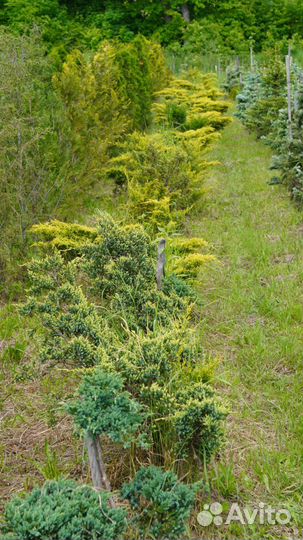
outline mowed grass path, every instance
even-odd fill
[[[261,501],[279,508],[287,507],[292,510],[293,518],[291,527],[273,526],[233,526],[201,530],[200,538],[284,538],[295,533],[294,529],[302,527],[303,459],[303,215],[294,207],[284,187],[267,185],[272,175],[269,170],[271,151],[251,135],[236,120],[224,132],[222,139],[211,156],[223,164],[214,170],[208,184],[208,207],[188,225],[190,234],[201,236],[212,244],[221,264],[207,271],[202,294],[204,301],[202,332],[206,350],[222,359],[218,375],[220,390],[230,404],[226,451],[221,458],[221,463],[210,468],[211,500],[244,502],[257,506]]]

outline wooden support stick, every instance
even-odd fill
[[[163,283],[163,279],[165,275],[166,255],[165,252],[166,245],[166,241],[165,239],[161,239],[159,243],[158,250],[158,256],[157,277],[157,282],[158,290],[161,290],[162,288]]]
[[[253,73],[254,69],[254,52],[252,44],[250,47],[250,60],[251,70]]]
[[[292,124],[292,103],[291,82],[291,50],[289,46],[289,51],[287,56],[286,57],[286,63],[287,85],[288,107],[288,127],[289,139],[291,143],[293,141]]]
[[[189,4],[185,3],[181,6],[182,15],[184,20],[189,23],[191,19],[190,14]]]

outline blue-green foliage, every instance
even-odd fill
[[[261,85],[262,80],[261,75],[257,72],[253,73],[249,73],[245,78],[243,87],[241,91],[237,96],[237,110],[236,115],[245,125],[247,118],[247,113],[250,108],[253,107],[256,102],[260,97]]]
[[[8,538],[23,540],[122,540],[132,534],[131,529],[143,539],[171,540],[179,538],[184,534],[196,496],[201,484],[187,485],[179,481],[175,474],[154,466],[139,469],[133,481],[122,486],[121,497],[129,502],[131,513],[121,506],[111,508],[109,504],[110,494],[104,491],[98,492],[86,485],[80,485],[71,480],[48,481],[40,488],[34,488],[29,495],[15,497],[5,508],[5,525],[1,528]]]
[[[117,350],[114,356],[115,360],[115,364],[125,377],[128,385],[136,393],[141,396],[142,388],[144,389],[144,395],[147,388],[154,384],[162,385],[166,386],[176,373],[176,366],[181,361],[192,363],[199,361],[199,354],[191,360],[189,351],[192,350],[192,344],[185,343],[185,333],[177,324],[176,328],[161,329],[161,332],[150,332],[146,334],[142,332],[135,334],[129,334],[128,339],[128,347],[123,351]]]
[[[85,375],[82,383],[78,391],[78,399],[69,404],[67,407],[68,412],[74,417],[74,421],[77,428],[85,432],[89,433],[95,437],[105,435],[114,442],[129,446],[131,442],[137,439],[139,430],[144,418],[142,408],[138,402],[134,400],[129,392],[125,391],[122,377],[117,374],[105,371],[99,368],[91,373]]]
[[[183,298],[188,298],[194,301],[198,301],[198,296],[193,288],[183,279],[174,274],[171,274],[164,278],[163,289],[164,293],[168,294],[174,291],[178,297]]]
[[[150,466],[139,470],[132,482],[123,486],[121,493],[122,497],[128,500],[135,514],[133,520],[140,533],[140,538],[173,539],[179,538],[185,534],[188,520],[195,501],[196,494],[200,486],[199,484],[193,485],[186,485],[180,482],[175,474],[169,471],[164,471],[160,468],[154,466]]]
[[[246,89],[237,99],[238,103],[238,112],[242,120],[249,129],[255,132],[258,138],[263,138],[269,145],[275,136],[273,129],[274,122],[276,121],[280,110],[286,107],[286,80],[284,59],[278,46],[273,49],[266,52],[264,67],[259,71],[260,80],[257,76],[252,75],[247,78]]]
[[[126,386],[134,397],[143,405],[148,414],[145,419],[143,430],[151,434],[153,451],[160,455],[170,452],[180,459],[186,460],[196,455],[202,460],[206,461],[218,451],[223,439],[223,421],[226,415],[226,411],[222,403],[216,396],[209,383],[212,372],[212,367],[205,362],[201,345],[195,342],[193,332],[177,325],[162,332],[130,334],[126,347],[112,351],[111,360],[117,371],[123,374]]]
[[[128,286],[133,290],[142,277],[149,282],[154,281],[155,271],[155,257],[156,251],[148,236],[144,231],[142,227],[134,225],[122,227],[116,222],[109,215],[105,213],[99,216],[98,226],[102,240],[99,244],[93,244],[85,249],[84,254],[86,260],[85,265],[85,269],[90,277],[94,280],[95,286],[105,298],[119,295],[120,291],[124,286]]]
[[[280,110],[286,107],[286,80],[284,63],[278,51],[274,51],[273,55],[263,72],[262,80],[260,86],[260,94],[258,98],[247,111],[247,118],[246,123],[247,127],[255,132],[259,138],[263,138],[268,144],[274,138],[273,129],[273,125],[277,118]]]
[[[287,186],[290,191],[292,198],[301,206],[303,202],[303,137],[302,133],[303,125],[303,74],[301,70],[296,69],[294,73],[294,83],[295,97],[293,105],[292,118],[292,140],[289,136],[287,118],[287,111],[282,111],[277,124],[278,133],[275,143],[275,150],[276,154],[273,160],[273,168],[277,169],[280,173],[282,182]]]
[[[292,62],[291,69],[291,103],[292,121],[290,127],[288,121],[286,77],[284,64],[278,50],[276,48],[272,53],[272,57],[268,58],[266,67],[257,73],[252,73],[247,76],[242,92],[237,96],[237,115],[247,127],[252,130],[270,146],[274,152],[271,169],[276,170],[277,175],[272,182],[283,183],[288,187],[292,198],[301,206],[303,199],[303,139],[302,135],[303,119],[303,79],[302,70]]]
[[[48,481],[43,487],[34,489],[27,497],[16,497],[7,505],[5,513],[6,523],[6,532],[12,532],[20,540],[122,540],[126,526],[126,510],[119,508],[110,508],[108,503],[109,495],[104,492],[97,492],[89,486],[80,485],[70,480]]]
[[[120,226],[107,215],[101,215],[98,226],[99,236],[88,246],[86,239],[82,247],[77,247],[78,258],[70,261],[65,258],[68,245],[65,241],[62,253],[53,250],[52,237],[47,237],[52,253],[29,263],[28,270],[31,285],[27,302],[23,310],[26,314],[37,315],[43,326],[44,344],[40,353],[42,360],[50,364],[59,363],[73,367],[89,367],[102,363],[104,357],[117,349],[115,335],[118,328],[124,334],[130,330],[152,330],[158,325],[170,326],[173,321],[183,317],[192,300],[191,290],[178,278],[178,287],[170,280],[166,281],[163,291],[157,290],[156,277],[156,247],[141,226]],[[96,305],[101,302],[103,308],[100,312]]]

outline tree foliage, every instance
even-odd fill
[[[136,403],[140,403],[147,415],[142,417],[141,433],[151,433],[152,445],[157,455],[165,455],[165,451],[175,452],[183,436],[178,426],[189,418],[186,401],[182,399],[182,389],[190,393],[193,380],[203,380],[205,384],[209,383],[212,368],[204,359],[201,347],[194,338],[194,332],[190,327],[191,315],[195,308],[193,292],[183,280],[173,275],[165,277],[163,290],[158,290],[156,280],[156,249],[150,238],[140,226],[120,226],[106,214],[100,218],[97,234],[88,243],[81,227],[78,232],[83,244],[73,260],[64,241],[62,255],[58,251],[31,262],[28,267],[31,284],[30,296],[24,311],[38,315],[43,326],[44,345],[41,350],[42,360],[50,365],[59,364],[69,368],[92,368],[96,369],[84,379],[77,402],[70,409],[75,416],[76,425],[97,435],[103,433],[117,441],[132,434],[131,423],[136,432],[141,413]],[[193,439],[197,441],[196,453],[203,459],[216,452],[222,438],[221,424],[225,414],[221,404],[211,391],[203,387],[198,397],[198,389],[193,397],[199,408],[199,419],[194,421],[187,434],[189,448]],[[172,248],[177,261],[206,247],[205,242],[194,239],[187,241],[179,239]],[[61,229],[57,221],[55,225],[41,225],[41,233],[45,239],[43,251],[61,246],[53,238]],[[72,225],[71,247],[74,251],[76,227]],[[62,228],[66,235],[67,225],[62,223]]]
[[[251,129],[269,145],[270,145],[274,152],[271,168],[276,171],[278,176],[274,177],[272,183],[278,183],[283,182],[289,189],[292,197],[298,204],[302,206],[303,178],[302,153],[302,109],[303,105],[302,94],[302,83],[303,79],[302,70],[293,62],[291,63],[290,84],[290,104],[291,120],[289,124],[285,65],[280,50],[276,48],[267,56],[265,67],[257,72],[248,75],[245,81],[243,90],[237,97],[237,115],[247,127]]]
[[[138,33],[148,36],[153,36],[166,45],[175,42],[185,42],[187,51],[193,50],[197,52],[203,50],[225,53],[247,51],[249,38],[253,36],[257,48],[261,49],[267,40],[278,41],[289,38],[296,34],[302,35],[302,4],[300,0],[237,0],[168,0],[164,2],[150,2],[146,0],[139,0],[135,2],[131,0],[105,0],[101,2],[94,0],[65,0],[61,2],[57,0],[4,0],[0,14],[2,22],[10,25],[21,33],[33,24],[39,25],[43,30],[44,39],[54,55],[59,61],[73,48],[96,48],[102,40],[117,38],[129,43]]]
[[[272,168],[277,170],[280,175],[281,180],[288,188],[292,197],[301,208],[303,201],[303,139],[302,135],[303,117],[303,75],[302,70],[294,66],[293,71],[293,93],[294,97],[292,109],[291,138],[290,138],[287,110],[282,109],[274,126],[274,130],[275,136],[272,144],[275,154],[273,159]]]
[[[138,36],[132,45],[105,42],[96,54],[89,58],[78,50],[73,51],[67,58],[60,71],[55,73],[55,67],[41,40],[41,32],[36,30],[20,37],[2,29],[0,36],[1,43],[0,64],[1,81],[0,88],[2,97],[0,107],[3,122],[0,132],[0,192],[1,196],[0,209],[1,236],[3,240],[0,250],[0,265],[3,281],[12,260],[28,248],[27,229],[34,223],[54,217],[72,218],[98,198],[104,189],[105,169],[117,146],[125,135],[135,128],[146,128],[150,121],[153,92],[166,85],[169,77],[161,47]]]
[[[85,375],[77,395],[78,399],[68,404],[67,410],[73,416],[76,427],[82,431],[90,433],[93,437],[100,436],[106,436],[114,442],[128,446],[138,438],[138,432],[143,420],[142,407],[131,396],[127,391],[123,390],[123,380],[121,376],[98,368],[92,373]]]
[[[224,115],[228,107],[227,103],[219,99],[222,95],[215,77],[191,72],[188,79],[180,79],[172,78],[168,86],[156,92],[157,101],[152,106],[155,123],[163,128],[161,133],[134,133],[124,141],[113,158],[108,163],[107,174],[119,188],[126,186],[128,194],[128,210],[133,219],[145,224],[152,232],[164,228],[171,231],[181,227],[187,214],[201,198],[203,193],[205,172],[212,164],[204,160],[204,152],[212,142],[217,140],[219,131],[231,120]]]
[[[0,131],[0,221],[2,241],[0,251],[0,262],[4,272],[9,259],[25,246],[28,227],[32,224],[33,216],[39,220],[47,218],[57,204],[63,188],[59,173],[65,148],[60,143],[63,128],[60,119],[62,108],[52,88],[52,65],[48,62],[38,34],[28,36],[16,37],[2,29],[0,33],[1,46],[0,57],[0,112],[2,120]]]
[[[181,537],[186,531],[186,526],[200,485],[186,485],[180,482],[175,474],[169,471],[164,471],[156,466],[150,466],[139,470],[135,477],[129,484],[125,484],[122,489],[122,496],[130,502],[131,507],[135,512],[133,522],[138,528],[141,538],[155,538],[159,539],[164,538],[173,540]]]
[[[266,61],[261,80],[258,99],[254,101],[246,111],[246,117],[245,122],[248,128],[256,132],[258,137],[265,137],[270,141],[273,137],[272,130],[279,111],[286,106],[286,83],[285,64],[282,60],[280,51],[275,48],[271,53]]]
[[[98,493],[90,486],[80,485],[71,480],[61,480],[59,481],[50,481],[40,488],[36,488],[28,495],[24,497],[16,497],[7,505],[5,513],[6,523],[6,530],[17,535],[18,540],[42,540],[49,538],[56,540],[89,540],[93,539],[108,540],[116,540],[124,537],[124,533],[126,526],[126,511],[121,508],[110,508],[108,502],[109,496],[106,492]]]

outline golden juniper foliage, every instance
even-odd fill
[[[184,278],[192,280],[197,278],[202,268],[210,263],[217,262],[217,258],[213,255],[208,253],[202,253],[205,249],[209,250],[210,246],[204,239],[195,237],[191,238],[176,237],[172,239],[169,246],[172,256],[168,263],[168,269],[175,274]]]
[[[196,455],[200,461],[210,458],[219,448],[222,438],[222,421],[226,414],[223,405],[216,397],[210,384],[215,366],[204,354],[199,336],[191,322],[195,307],[194,292],[185,281],[168,271],[161,291],[156,288],[156,244],[139,225],[120,225],[107,214],[101,214],[96,230],[57,222],[34,228],[35,233],[44,237],[42,257],[29,262],[28,268],[31,288],[23,313],[38,316],[43,327],[40,345],[40,358],[48,367],[57,365],[73,369],[88,367],[90,375],[106,373],[123,378],[125,388],[147,413],[143,420],[141,434],[148,434],[149,445],[146,449],[148,460],[189,471]],[[172,247],[177,262],[186,261],[191,255],[198,257],[209,244],[197,238],[187,239],[175,238]],[[77,246],[78,260],[69,260],[63,257],[69,237],[72,239],[71,247]],[[138,448],[133,448],[134,463],[139,457]],[[90,369],[95,366],[99,371],[95,372]],[[87,239],[94,241],[87,245]]]
[[[57,250],[68,260],[81,256],[84,250],[95,245],[102,244],[102,236],[97,228],[81,225],[74,223],[66,223],[56,220],[32,226],[30,232],[42,240],[37,240],[34,245],[46,252]],[[181,236],[170,239],[168,243],[168,251],[169,255],[168,270],[173,273],[189,279],[193,279],[197,277],[202,267],[212,262],[217,261],[216,257],[208,253],[200,253],[205,250],[209,251],[210,246],[203,238],[185,238]],[[134,225],[127,225],[120,228],[123,235],[129,235],[138,230],[138,226]]]
[[[67,173],[66,190],[70,196],[66,197],[68,202],[74,197],[73,208],[77,201],[81,204],[83,197],[89,200],[92,186],[98,192],[98,183],[102,183],[105,167],[114,150],[115,146],[125,135],[133,130],[147,127],[150,122],[153,93],[165,85],[169,79],[169,74],[161,47],[138,36],[131,44],[104,42],[98,52],[90,59],[80,51],[73,51],[67,58],[60,73],[54,77],[54,84],[64,103],[66,113],[69,123],[69,133],[71,152],[70,169]],[[66,214],[70,215],[70,210],[68,206]]]
[[[206,170],[214,164],[205,160],[204,150],[219,137],[219,131],[231,120],[223,114],[229,106],[226,102],[218,99],[222,95],[213,76],[199,76],[193,71],[189,73],[189,79],[172,79],[169,86],[155,93],[157,100],[152,107],[155,124],[160,124],[162,132],[150,133],[134,132],[120,146],[120,152],[109,161],[106,171],[107,176],[115,181],[117,187],[127,186],[128,196],[128,211],[131,219],[145,224],[153,232],[164,229],[169,232],[179,229],[188,213],[204,192],[204,181]]]
[[[173,79],[168,87],[157,92],[155,96],[159,99],[152,107],[156,123],[166,126],[174,123],[174,116],[177,117],[183,111],[184,115],[184,119],[180,127],[184,127],[193,125],[198,127],[209,126],[219,129],[225,126],[231,120],[222,114],[228,110],[228,105],[225,100],[220,99],[223,95],[218,88],[218,84],[215,76],[211,75],[200,75],[192,70],[188,75],[189,80],[185,79]]]
[[[173,230],[183,220],[191,205],[201,195],[201,183],[197,183],[192,156],[188,154],[181,144],[176,144],[175,138],[165,133],[148,134],[136,132],[128,138],[122,149],[122,153],[110,163],[110,174],[114,177],[114,171],[119,174],[123,173],[128,188],[128,208],[132,220],[138,221],[147,224],[151,229],[156,231],[160,227],[165,227],[169,230]]]
[[[201,268],[208,263],[216,261],[216,257],[212,255],[208,254],[192,253],[187,255],[182,258],[179,258],[173,266],[175,274],[180,275],[184,277],[191,278],[196,278]]]
[[[80,255],[82,249],[87,246],[95,242],[100,242],[101,238],[96,229],[88,226],[72,223],[67,223],[56,220],[45,223],[33,225],[29,232],[42,237],[42,239],[34,244],[40,248],[50,249],[50,247],[59,250],[61,254],[65,254],[69,257],[74,257]]]
[[[195,237],[191,238],[187,238],[177,237],[173,239],[171,243],[174,250],[180,253],[187,253],[198,252],[205,247],[209,247],[209,243],[205,240],[201,238],[197,238]]]

